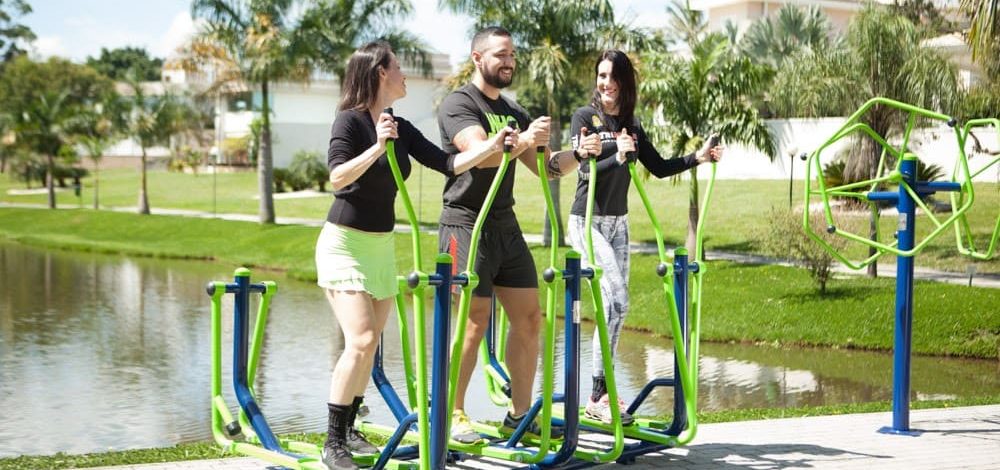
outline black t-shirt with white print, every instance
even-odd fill
[[[618,152],[616,136],[624,127],[637,139],[636,146],[638,160],[658,179],[684,172],[698,164],[694,154],[679,158],[663,159],[647,137],[645,131],[636,119],[626,125],[620,122],[616,116],[599,113],[593,106],[589,105],[576,110],[572,118],[570,130],[574,133],[570,140],[574,149],[579,148],[580,128],[587,127],[588,133],[599,132],[602,144],[601,154],[597,158],[597,179],[595,191],[594,214],[620,216],[628,213],[628,190],[631,180],[626,164],[619,164],[616,157]],[[579,167],[579,178],[574,201],[571,210],[571,214],[585,217],[590,168],[585,160]]]
[[[439,107],[438,118],[443,148],[447,153],[459,153],[453,142],[455,136],[468,127],[481,126],[489,136],[493,136],[504,128],[511,117],[516,121],[520,130],[527,130],[530,120],[527,111],[515,102],[503,96],[494,100],[485,95],[475,85],[467,84],[447,96]],[[441,224],[473,227],[498,168],[474,168],[457,175],[448,177],[444,188],[442,213],[440,219]],[[514,201],[513,194],[514,177],[516,165],[511,161],[501,183],[485,223],[487,227],[504,228],[518,225],[513,210]]]

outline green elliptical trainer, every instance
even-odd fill
[[[320,458],[322,447],[315,444],[279,438],[272,432],[259,405],[253,388],[269,311],[270,301],[277,289],[275,282],[251,283],[249,269],[237,268],[234,274],[234,282],[209,282],[206,290],[211,299],[211,347],[212,365],[211,386],[212,432],[214,440],[227,452],[254,457],[295,470],[327,470]],[[222,395],[222,361],[221,357],[222,331],[222,297],[227,294],[234,294],[233,345],[233,381],[235,394],[240,406],[237,420],[234,419]],[[249,307],[251,294],[261,294],[256,317],[253,322],[253,338],[248,334],[251,326]],[[411,462],[387,459],[379,468],[416,469],[417,465]],[[374,466],[379,455],[355,456],[355,462],[363,466]]]

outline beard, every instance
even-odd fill
[[[513,68],[510,68],[511,72],[510,78],[502,78],[500,71],[506,68],[498,68],[492,72],[485,70],[481,70],[484,81],[491,86],[500,89],[505,88],[511,85],[513,78]]]

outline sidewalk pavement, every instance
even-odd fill
[[[631,466],[608,464],[597,467],[602,469],[627,468],[635,470],[672,469],[682,470],[807,468],[812,469],[1000,469],[1000,405],[911,411],[911,427],[916,435],[888,435],[876,431],[890,424],[893,419],[890,412],[738,422],[701,425],[691,445],[641,457]],[[277,468],[252,458],[225,459],[114,467],[106,467],[96,470],[260,470]],[[479,458],[464,460],[448,469],[505,470],[518,467],[511,463]]]
[[[1000,274],[979,273],[971,277],[966,273],[942,271],[928,268],[914,267],[914,279],[1000,289]],[[792,261],[745,253],[708,250],[705,258],[709,260],[723,260],[745,264],[763,264],[789,266],[796,266]],[[151,208],[152,214],[201,218],[216,218],[235,221],[258,222],[258,216],[249,214],[220,213],[214,214],[209,212],[166,208]],[[276,217],[276,224],[322,227],[324,219],[310,218]],[[656,244],[647,242],[631,242],[632,253],[653,254],[657,252]],[[888,278],[895,278],[897,266],[881,261],[878,265],[878,276]],[[0,207],[39,209],[47,207],[40,204],[29,204],[0,202]],[[838,265],[833,270],[840,275],[864,275],[866,271],[857,271]],[[530,244],[542,244],[542,234],[524,234],[525,240]],[[116,207],[108,209],[117,212],[136,213],[136,207]],[[393,228],[396,232],[409,233],[411,229],[408,224],[398,224]],[[436,227],[423,227],[424,233],[437,234]],[[66,207],[67,210],[75,210],[77,207]],[[667,250],[673,250],[674,246],[667,246]]]

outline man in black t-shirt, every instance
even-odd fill
[[[478,348],[489,322],[491,296],[495,295],[508,314],[511,324],[506,360],[511,376],[512,408],[506,416],[501,430],[512,432],[532,404],[532,386],[537,367],[541,310],[538,300],[536,268],[513,211],[514,200],[512,193],[516,164],[511,162],[483,226],[474,267],[480,282],[474,290],[465,338],[454,413],[452,419],[452,438],[462,443],[473,443],[482,439],[472,428],[464,411],[465,395],[476,361]],[[513,118],[521,131],[518,146],[510,153],[537,175],[535,146],[546,146],[547,173],[555,178],[567,174],[578,166],[579,159],[600,152],[600,142],[595,134],[578,152],[569,150],[553,154],[547,148],[550,132],[550,118],[546,116],[531,120],[525,110],[510,98],[501,96],[500,90],[511,84],[515,67],[515,50],[510,33],[502,28],[492,27],[478,32],[473,39],[471,56],[476,68],[471,82],[447,96],[439,109],[439,123],[443,147],[447,153],[457,153],[501,130]],[[448,178],[444,191],[439,233],[439,249],[453,256],[456,274],[466,268],[472,229],[502,159],[499,152],[468,172]],[[536,438],[540,431],[536,423],[531,424],[528,433]],[[558,438],[562,435],[561,429],[552,428],[552,436]]]

